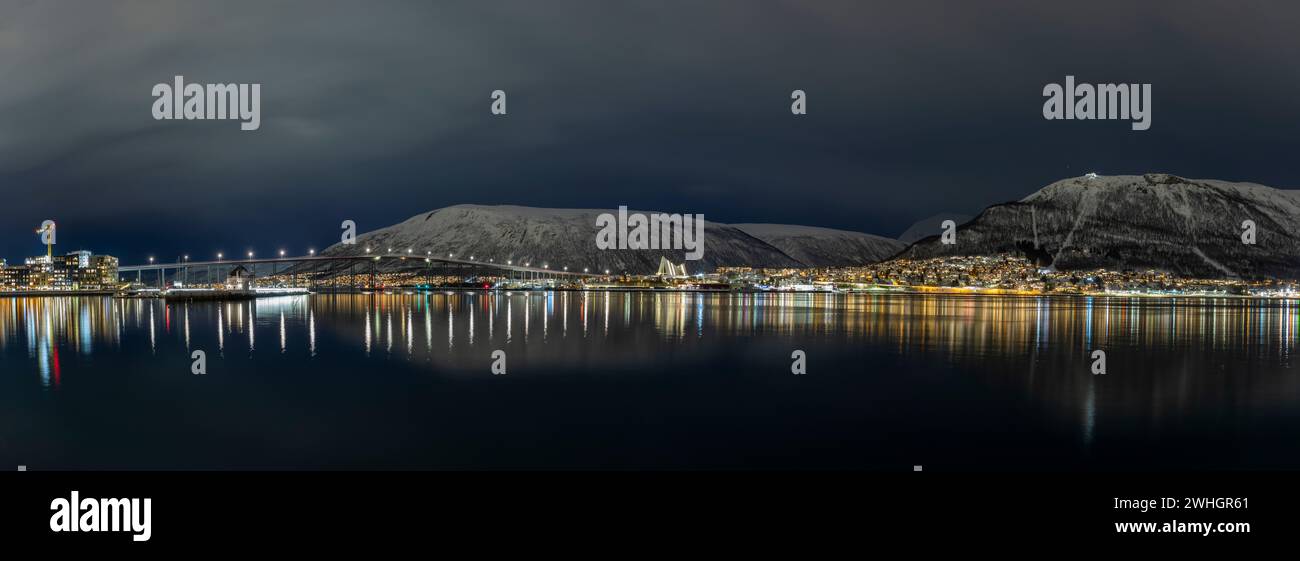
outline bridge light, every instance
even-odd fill
[[[566,266],[562,269],[565,271],[569,270],[568,269],[568,267]]]
[[[605,269],[605,274],[608,275],[609,275],[610,271],[607,269]]]
[[[407,253],[410,254],[413,252],[413,249],[409,248],[408,247]]]
[[[454,254],[452,253],[448,253],[448,257],[450,258],[454,257]]]
[[[508,265],[512,265],[512,261],[510,260],[508,260],[507,263]]]
[[[371,248],[367,247],[366,246],[365,251],[366,253],[370,253],[371,252]]]
[[[184,255],[183,258],[184,261],[188,261],[189,259],[189,255]]]
[[[250,258],[250,259],[254,257],[254,253],[253,251],[249,251],[248,254],[248,258]]]
[[[285,250],[280,250],[279,253],[280,257],[284,257],[286,253]]]
[[[588,271],[588,268],[584,268],[583,271],[585,273],[589,272]]]
[[[543,268],[548,269],[549,269],[549,265],[544,263]]]
[[[154,257],[150,256],[148,259],[149,263],[151,263],[151,265],[154,261]]]
[[[313,255],[315,254],[315,250],[313,249],[309,249],[309,255]]]
[[[217,259],[220,260],[223,258],[223,253],[219,253],[221,252],[217,253]]]

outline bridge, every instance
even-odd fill
[[[207,284],[224,281],[229,271],[242,266],[256,278],[268,271],[270,276],[282,275],[301,276],[312,282],[325,273],[332,275],[350,274],[355,283],[360,268],[360,274],[370,276],[369,286],[376,286],[374,279],[377,274],[391,272],[416,272],[422,268],[432,274],[447,276],[491,276],[522,280],[575,280],[609,275],[607,271],[594,272],[570,270],[566,267],[554,269],[547,265],[535,268],[530,262],[520,265],[512,262],[498,263],[493,260],[468,259],[449,257],[420,256],[407,253],[388,253],[353,255],[318,255],[314,254],[303,256],[282,256],[265,258],[225,259],[198,261],[186,259],[168,263],[151,261],[147,264],[118,266],[119,281],[133,273],[137,282],[156,281],[159,287],[164,286],[170,272],[171,278],[188,284],[192,278],[197,278],[196,282]],[[221,276],[214,278],[214,271]]]

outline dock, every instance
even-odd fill
[[[263,288],[239,289],[173,288],[162,292],[161,297],[167,300],[190,301],[208,301],[245,300],[266,297],[305,295],[310,294],[308,288]]]

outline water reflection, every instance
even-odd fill
[[[278,340],[278,362],[327,371],[350,359],[376,365],[402,362],[409,370],[464,377],[486,372],[491,350],[510,348],[513,373],[635,371],[651,377],[670,370],[704,373],[725,369],[738,378],[777,375],[793,348],[818,348],[819,367],[842,375],[919,377],[912,384],[957,382],[972,383],[992,394],[1027,401],[1067,425],[1086,449],[1098,438],[1098,423],[1123,421],[1127,430],[1154,435],[1185,420],[1229,420],[1279,413],[1293,415],[1300,398],[1300,385],[1289,371],[1298,320],[1296,302],[1213,299],[987,297],[912,295],[623,293],[613,292],[437,292],[408,294],[286,296],[248,302],[186,303],[94,297],[0,298],[0,370],[7,379],[31,379],[46,391],[56,391],[87,376],[112,377],[121,372],[67,367],[73,357],[116,356],[144,363],[194,349],[216,349],[219,356],[268,362],[257,346],[256,332]],[[1108,375],[1092,376],[1089,370],[1093,349],[1107,351]],[[845,395],[835,399],[862,401],[862,396]]]
[[[406,295],[327,295],[268,298],[252,302],[182,303],[90,297],[0,299],[0,349],[23,343],[33,357],[50,356],[57,350],[89,355],[101,344],[107,352],[119,348],[125,330],[146,328],[151,349],[157,349],[159,334],[173,334],[173,316],[179,315],[186,348],[208,336],[224,348],[224,334],[247,335],[247,350],[255,350],[257,326],[273,325],[285,351],[290,333],[301,329],[308,353],[315,351],[318,314],[327,315],[331,328],[354,333],[357,346],[368,350],[375,336],[390,354],[396,338],[406,353],[415,353],[414,340],[421,335],[430,351],[433,331],[445,331],[448,347],[513,341],[514,322],[522,322],[521,343],[545,343],[551,335],[551,323],[557,322],[557,336],[587,338],[595,326],[600,336],[650,329],[663,341],[680,341],[711,336],[751,336],[824,337],[886,345],[900,355],[940,353],[955,360],[974,357],[1091,351],[1095,348],[1191,349],[1237,353],[1288,365],[1300,316],[1293,301],[1254,301],[1234,299],[1067,298],[798,294],[732,294],[565,292],[520,292],[512,293],[437,293]],[[541,322],[541,338],[533,338],[531,324]],[[495,325],[505,322],[504,340],[498,340]],[[599,307],[599,318],[593,319],[589,312],[592,305]],[[354,331],[345,322],[351,317],[357,321]]]

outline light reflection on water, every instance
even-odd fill
[[[1098,434],[1098,423],[1111,422],[1110,432],[1154,439],[1182,421],[1239,430],[1261,417],[1296,414],[1300,388],[1290,370],[1298,316],[1295,302],[1233,299],[1072,298],[893,295],[607,292],[435,292],[413,294],[288,296],[241,302],[186,303],[94,297],[0,298],[0,372],[21,401],[27,378],[42,393],[55,395],[91,377],[111,380],[126,364],[146,372],[182,353],[183,365],[192,349],[209,350],[209,375],[223,376],[222,360],[232,360],[228,375],[257,370],[259,363],[281,369],[329,373],[372,368],[386,372],[429,372],[461,380],[487,374],[491,350],[509,350],[512,375],[529,377],[618,372],[652,378],[674,370],[754,379],[757,386],[788,372],[790,349],[809,349],[811,375],[830,373],[843,377],[901,376],[886,389],[909,383],[900,400],[925,384],[963,384],[997,407],[1026,402],[1048,420],[1028,414],[1025,423],[1062,423],[1077,439],[1086,457]],[[846,383],[820,399],[848,407],[856,399]],[[1089,371],[1093,349],[1106,350],[1108,374],[1094,377]],[[785,389],[762,395],[764,405],[780,410]],[[965,403],[957,409],[978,412],[980,404]],[[189,368],[173,368],[168,375],[186,376]]]

